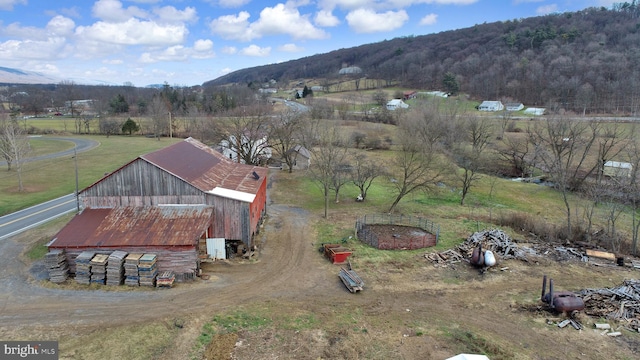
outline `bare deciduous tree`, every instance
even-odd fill
[[[302,145],[300,140],[304,118],[303,114],[288,107],[287,109],[272,119],[271,128],[269,132],[269,143],[285,163],[290,174],[293,170],[296,153],[290,150],[296,145]]]
[[[229,157],[235,161],[247,164],[256,165],[264,163],[271,155],[271,147],[269,142],[270,120],[268,116],[268,107],[257,105],[252,107],[242,107],[233,111],[227,119],[216,123],[216,134],[219,136],[218,143]]]
[[[312,149],[312,164],[310,168],[310,176],[319,187],[324,197],[324,218],[328,217],[329,194],[335,185],[336,178],[341,175],[337,173],[341,170],[341,165],[346,163],[348,151],[348,145],[337,127],[333,126],[325,122],[325,123],[315,128],[317,130],[315,138],[317,139],[316,144]],[[339,193],[336,190],[336,198]]]
[[[480,118],[468,117],[464,119],[460,128],[462,141],[454,147],[453,152],[457,164],[461,169],[458,175],[462,190],[460,204],[464,205],[465,199],[475,182],[480,179],[481,172],[485,167],[484,161],[482,157],[485,149],[493,136],[493,127],[490,119],[484,117]]]
[[[530,135],[530,140],[535,147],[540,150],[541,154],[540,158],[546,172],[551,176],[556,188],[560,191],[565,206],[567,226],[567,237],[572,238],[572,230],[570,192],[579,188],[586,177],[597,168],[598,164],[588,164],[586,159],[599,134],[599,127],[597,123],[572,120],[566,117],[557,116],[551,117],[540,123],[536,123]]]
[[[12,163],[17,173],[18,181],[18,191],[22,192],[24,189],[22,179],[22,166],[25,159],[30,150],[29,140],[25,131],[21,128],[17,122],[7,117],[6,114],[0,114],[0,151],[2,151],[3,157],[7,160],[8,170],[11,170]]]
[[[357,186],[360,191],[361,202],[366,200],[368,190],[372,185],[374,180],[380,176],[384,175],[383,167],[379,164],[370,159],[364,154],[358,154],[354,156],[353,166],[351,176],[352,183]]]
[[[399,178],[391,180],[395,190],[396,196],[388,211],[392,212],[401,200],[407,195],[416,191],[426,191],[439,180],[444,168],[440,162],[439,154],[441,145],[446,136],[448,115],[442,116],[436,106],[412,110],[400,124],[399,131],[399,141],[401,148],[397,153],[392,164],[393,172]]]

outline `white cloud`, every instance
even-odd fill
[[[541,15],[546,15],[558,11],[558,7],[557,4],[551,4],[549,5],[541,6],[536,9],[536,14]]]
[[[416,5],[425,4],[450,5],[469,5],[477,2],[480,0],[318,0],[318,7],[325,10],[332,10],[336,8],[340,8],[344,10],[353,10],[363,8],[374,10],[401,9]]]
[[[173,62],[177,62],[186,61],[190,59],[202,59],[211,58],[215,56],[213,49],[213,41],[206,39],[196,40],[192,48],[181,45],[176,45],[168,47],[161,51],[151,51],[142,53],[139,58],[138,61],[142,63]]]
[[[57,36],[68,36],[73,35],[75,25],[74,21],[68,18],[58,15],[53,18],[47,23],[46,28],[47,33]]]
[[[271,50],[271,47],[265,47],[263,48],[258,46],[254,44],[244,48],[239,52],[242,54],[248,56],[261,57],[265,57],[269,55]]]
[[[13,10],[14,6],[19,4],[21,5],[25,5],[27,4],[27,0],[0,0],[0,10],[5,10],[9,11]]]
[[[249,22],[247,21],[251,15],[247,11],[242,11],[237,16],[233,15],[225,15],[213,20],[209,25],[212,32],[224,38],[245,41],[250,41],[252,37],[248,33]]]
[[[237,48],[232,46],[224,46],[221,51],[226,54],[232,55],[237,53]]]
[[[85,39],[103,42],[108,44],[129,45],[170,45],[182,43],[188,34],[188,30],[184,25],[176,24],[161,25],[152,21],[141,21],[135,18],[131,18],[125,22],[117,23],[97,22],[90,26],[86,27],[81,26],[76,29],[76,35]]]
[[[287,43],[289,44],[285,44],[279,47],[278,50],[285,52],[300,52],[304,50],[304,48],[299,47],[296,45],[292,43]]]
[[[213,43],[211,40],[207,39],[198,39],[194,44],[194,50],[201,52],[207,51],[211,51],[213,48]]]
[[[117,0],[98,0],[94,5],[92,9],[93,16],[106,21],[113,22],[123,22],[132,17],[136,17],[145,19],[148,18],[147,12],[135,6],[131,6],[127,8],[123,8],[122,3]]]
[[[328,34],[321,29],[315,27],[309,20],[307,15],[301,15],[296,8],[282,4],[278,4],[273,7],[266,7],[260,12],[260,16],[258,20],[252,23],[248,23],[249,13],[244,11],[239,13],[237,16],[231,15],[225,15],[213,20],[210,24],[212,32],[224,38],[242,41],[249,41],[269,35],[280,35],[285,34],[290,36],[295,39],[323,39],[328,37]]]
[[[161,19],[161,20],[171,22],[182,22],[193,23],[197,22],[198,18],[196,9],[193,7],[188,7],[183,10],[179,10],[174,7],[170,6],[166,6],[161,8],[157,8],[153,10],[153,13]]]
[[[409,18],[405,10],[393,11],[388,11],[384,13],[377,13],[368,9],[357,9],[347,14],[346,19],[349,25],[356,33],[368,33],[388,31],[402,27],[403,25]]]
[[[18,64],[20,64],[26,59],[50,60],[67,57],[69,53],[66,39],[62,37],[54,37],[43,41],[31,40],[26,40],[22,41],[18,40],[10,40],[0,43],[0,59],[14,61]]]
[[[106,59],[101,62],[103,63],[111,65],[119,65],[124,63],[124,61],[120,59]]]
[[[330,27],[337,26],[340,22],[340,21],[337,17],[333,15],[331,11],[325,10],[320,10],[316,15],[315,19],[314,21],[316,25],[323,27]]]
[[[420,21],[420,25],[432,25],[437,23],[437,19],[438,15],[436,14],[431,13],[423,17]]]
[[[219,0],[218,3],[220,6],[229,8],[238,7],[242,6],[250,2],[252,0]]]

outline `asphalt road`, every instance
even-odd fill
[[[86,139],[82,139],[59,137],[49,137],[31,136],[48,140],[63,141],[71,142],[75,144],[75,151],[79,153],[87,151],[99,145],[97,141]],[[37,156],[31,157],[24,160],[25,162],[29,162],[42,160],[55,158],[69,156],[73,156],[74,152],[74,148],[73,148],[59,152]],[[6,166],[8,162],[4,161],[0,161],[0,166]]]
[[[10,214],[0,217],[0,240],[13,236],[29,229],[35,227],[71,212],[77,211],[78,207],[77,200],[74,193]],[[32,157],[25,160],[27,162],[50,159],[52,158],[73,156],[74,150],[79,153],[90,150],[100,144],[93,140],[69,138],[49,137],[43,137],[48,140],[67,141],[75,143],[75,148],[55,153]],[[6,166],[6,161],[1,161],[0,166]]]
[[[75,194],[70,194],[65,196],[25,209],[0,217],[0,240],[13,236],[29,229],[35,227],[71,212],[77,211],[77,203]]]

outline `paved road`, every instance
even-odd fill
[[[46,140],[65,141],[75,143],[75,150],[79,153],[87,151],[99,145],[97,141],[87,139],[83,139],[60,137],[42,137],[36,136]],[[29,162],[61,157],[69,156],[73,156],[74,152],[74,148],[73,148],[59,152],[37,156],[31,157],[24,160],[25,162]],[[6,166],[7,162],[5,161],[0,161],[0,166]]]
[[[73,211],[77,211],[78,207],[77,200],[74,193],[10,214],[0,217],[0,240],[10,237],[64,215]],[[53,137],[43,137],[43,139],[61,141],[67,141],[75,143],[75,152],[82,152],[87,151],[99,145],[98,141],[84,139]],[[74,152],[74,148],[56,153],[32,157],[25,160],[26,162],[50,159],[60,157],[73,156]],[[0,166],[6,166],[6,161],[1,161]]]
[[[0,217],[0,240],[10,237],[64,215],[70,212],[77,211],[77,201],[74,193],[25,209]]]

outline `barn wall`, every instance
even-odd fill
[[[250,226],[249,207],[248,203],[237,200],[210,195],[206,204],[214,206],[214,217],[213,222],[212,237],[219,238],[224,238],[228,240],[242,240],[246,245],[250,246],[251,236]]]
[[[183,274],[187,274],[186,278],[192,278],[196,275],[199,268],[199,262],[195,246],[185,246],[183,247],[174,247],[170,248],[164,247],[141,247],[119,248],[102,248],[98,247],[76,248],[65,248],[66,259],[71,273],[75,274],[76,263],[75,260],[78,255],[84,251],[94,251],[101,254],[110,254],[117,249],[129,253],[145,253],[157,255],[157,264],[158,272],[165,271],[173,271],[176,275],[177,279],[184,278]]]
[[[262,183],[258,191],[254,200],[250,205],[251,227],[251,235],[252,235],[258,232],[258,228],[260,225],[266,212],[267,191],[266,187],[267,183],[267,179],[265,178]]]
[[[204,196],[201,191],[188,183],[156,167],[141,159],[137,159],[126,166],[121,168],[88,188],[82,191],[80,197],[85,207],[97,207],[134,206],[165,204],[203,204]]]

